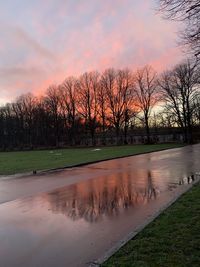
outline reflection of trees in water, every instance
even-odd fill
[[[101,219],[104,216],[117,216],[119,212],[139,204],[143,204],[151,200],[156,198],[157,192],[154,186],[152,181],[151,172],[148,170],[146,184],[141,188],[136,187],[132,184],[131,173],[121,173],[117,176],[107,177],[99,179],[92,179],[88,181],[82,183],[76,184],[69,186],[64,189],[55,191],[49,194],[48,195],[48,200],[51,206],[52,211],[56,213],[62,213],[68,216],[74,220],[80,219],[82,218],[90,222],[94,222]]]
[[[152,172],[148,171],[147,182],[147,187],[145,189],[145,194],[146,198],[148,201],[152,199],[155,199],[156,197],[156,189],[154,187],[151,175],[151,173]]]

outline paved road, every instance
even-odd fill
[[[45,175],[12,179],[0,179],[0,267],[24,267],[85,266],[103,256],[110,248],[116,244],[145,220],[173,198],[177,191],[193,180],[188,178],[192,173],[200,172],[200,144],[176,149],[108,161]]]

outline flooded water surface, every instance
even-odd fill
[[[194,145],[181,148],[120,159],[112,160],[49,175],[55,178],[61,176],[64,181],[74,176],[74,183],[43,193],[10,201],[0,205],[0,267],[25,266],[38,267],[49,266],[86,266],[102,255],[125,235],[132,231],[135,226],[139,224],[142,214],[148,215],[151,211],[151,203],[158,203],[166,192],[172,192],[184,184],[193,182],[200,169],[200,145]]]

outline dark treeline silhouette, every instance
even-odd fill
[[[184,142],[192,142],[193,138],[192,131],[194,127],[200,125],[200,106],[199,79],[199,70],[198,65],[190,61],[187,61],[166,72],[158,76],[151,66],[146,66],[133,72],[128,69],[114,70],[116,69],[107,69],[103,73],[93,72],[87,72],[79,77],[69,77],[62,83],[58,85],[50,85],[43,97],[37,97],[29,93],[18,97],[15,102],[6,104],[0,108],[0,148],[3,150],[46,147],[58,147],[79,145],[83,144],[82,139],[85,145],[89,144],[89,139],[91,145],[96,145],[97,135],[102,145],[111,144],[111,139],[114,138],[117,144],[128,143],[127,138],[134,130],[139,128],[144,130],[145,137],[144,142],[148,143],[152,142],[150,131],[150,127],[165,128],[177,127],[182,133]],[[152,114],[152,108],[158,104],[163,106],[162,111]]]
[[[167,71],[161,75],[159,82],[160,87],[162,96],[165,103],[165,108],[164,112],[168,113],[168,116],[174,117],[174,119],[177,124],[182,130],[184,137],[184,141],[188,143],[192,143],[193,141],[192,128],[195,124],[199,125],[200,123],[198,114],[200,110],[200,92],[199,88],[200,80],[200,72],[197,63],[193,63],[189,61],[185,62],[185,63],[178,65],[171,71]]]

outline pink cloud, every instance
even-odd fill
[[[181,54],[180,49],[176,47],[176,24],[163,21],[159,16],[156,16],[152,10],[152,0],[138,2],[133,5],[131,0],[116,0],[114,5],[111,0],[105,2],[97,1],[96,6],[92,0],[75,2],[69,1],[60,1],[53,13],[48,15],[50,18],[47,24],[44,19],[41,24],[42,13],[38,15],[31,26],[35,29],[35,33],[29,32],[22,27],[16,26],[8,27],[9,34],[5,37],[5,42],[0,44],[0,56],[7,53],[8,55],[5,59],[7,65],[3,66],[0,65],[0,85],[2,89],[2,99],[11,99],[22,93],[30,91],[40,95],[51,83],[60,83],[69,75],[79,75],[85,71],[94,70],[102,71],[106,68],[112,67],[119,68],[127,67],[135,69],[144,65],[150,64],[159,72],[181,60]],[[41,11],[48,10],[49,6],[56,4],[55,0],[43,1],[40,6]],[[12,50],[13,54],[9,56],[9,49]],[[36,16],[33,11],[31,11],[31,16]],[[89,15],[93,16],[89,21]],[[12,59],[16,56],[16,60]],[[94,8],[94,15],[92,12]]]

